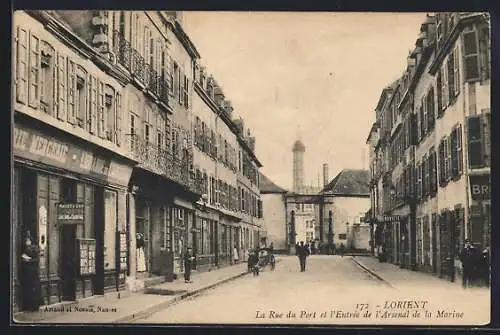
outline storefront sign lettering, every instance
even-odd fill
[[[27,149],[27,145],[29,138],[30,133],[17,127],[15,127],[14,130],[14,141],[13,145],[15,149],[25,150]]]
[[[389,222],[396,222],[400,221],[405,218],[402,216],[397,215],[395,216],[377,216],[376,218],[376,222],[380,223]]]
[[[94,156],[90,172],[93,173],[101,175],[107,176],[109,171],[109,161],[99,158]]]
[[[80,203],[58,203],[57,206],[57,220],[59,224],[84,224],[84,208],[85,210],[84,204]]]
[[[93,155],[87,152],[83,151],[82,151],[80,159],[80,168],[84,170],[90,170],[92,166],[93,156]]]
[[[491,199],[491,186],[490,179],[489,175],[483,175],[479,176],[470,176],[470,186],[472,199],[476,200],[487,199]]]
[[[34,135],[31,142],[30,151],[31,153],[52,159],[62,163],[65,163],[67,155],[69,149],[68,145],[62,143],[56,140],[51,139],[43,137],[44,136]]]

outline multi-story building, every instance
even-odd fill
[[[182,256],[188,246],[204,252],[203,245],[228,246],[219,254],[229,256],[231,247],[240,243],[239,237],[262,229],[257,174],[260,164],[251,148],[256,139],[243,137],[243,132],[223,113],[212,112],[211,126],[220,138],[217,162],[210,189],[217,194],[218,211],[223,213],[228,227],[233,227],[240,218],[235,213],[249,203],[250,215],[244,213],[240,229],[222,228],[204,238],[203,232],[215,225],[203,224],[198,206],[209,195],[207,181],[200,172],[205,168],[200,151],[200,139],[193,107],[193,98],[199,99],[206,88],[194,83],[194,74],[199,54],[183,29],[177,12],[143,11],[30,11],[15,13],[14,74],[14,195],[13,207],[14,255],[20,255],[23,247],[22,240],[28,231],[33,241],[37,241],[41,251],[39,268],[43,302],[47,304],[125,288],[126,278],[133,288],[139,288],[149,281],[172,280],[183,271]],[[13,269],[15,303],[19,303],[18,262],[14,256]],[[239,198],[238,184],[244,185],[246,190],[244,201]],[[246,159],[237,170],[239,152]],[[199,109],[199,117],[206,117],[206,111]],[[221,111],[220,104],[215,104],[216,110]]]
[[[38,264],[42,305],[80,298],[124,288],[126,274],[129,270],[129,247],[127,242],[131,236],[127,221],[127,187],[133,167],[137,162],[130,151],[124,130],[126,122],[124,117],[125,99],[124,88],[132,78],[80,36],[58,13],[45,11],[17,11],[14,16],[13,72],[14,76],[13,95],[13,156],[14,160],[12,209],[13,247],[12,268],[14,309],[22,308],[22,290],[19,284],[19,262],[27,232],[40,250]]]
[[[252,177],[261,165],[255,157],[248,138],[242,139],[241,118],[236,123],[232,121],[233,108],[230,100],[226,100],[222,89],[204,67],[197,63],[195,67],[195,73],[192,120],[195,146],[194,157],[194,165],[197,180],[201,181],[205,195],[203,200],[198,203],[197,218],[199,233],[195,249],[198,255],[198,266],[216,266],[232,262],[234,247],[238,251],[240,259],[244,259],[246,252],[253,246],[250,242],[250,237],[257,231],[261,230],[261,222],[257,220],[262,218],[260,196],[255,196],[252,201],[247,200],[248,188],[242,189],[239,158],[245,150],[252,153],[252,157],[245,163],[252,165]],[[246,201],[259,206],[259,210],[251,207],[249,213],[256,223],[249,227],[248,220]],[[254,190],[259,178],[252,178],[250,190]]]
[[[372,222],[377,223],[376,242],[383,246],[387,260],[401,265],[428,271],[453,280],[461,267],[458,254],[466,237],[484,248],[490,247],[490,125],[490,29],[488,15],[480,13],[438,13],[432,16],[428,15],[422,26],[415,48],[410,55],[408,66],[398,83],[383,91],[377,107],[376,125],[380,125],[379,139],[374,145],[372,189]],[[390,157],[382,157],[382,162],[376,152],[390,152]],[[395,105],[391,101],[395,99],[400,101]],[[384,107],[389,100],[389,108]],[[390,236],[385,241],[383,236]],[[393,93],[389,99],[388,92]],[[384,204],[381,211],[380,202]],[[382,163],[382,173],[379,167]]]

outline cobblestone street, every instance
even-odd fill
[[[433,314],[432,322],[436,324],[481,324],[489,321],[489,291],[480,289],[464,291],[458,286],[433,277],[405,270],[398,270],[405,280],[387,283],[371,275],[354,262],[350,256],[310,256],[305,274],[300,272],[297,257],[284,257],[273,272],[266,268],[258,277],[248,276],[214,288],[136,322],[145,323],[239,323],[288,324],[292,323],[309,324],[409,324],[424,324],[430,322],[422,316],[415,318],[391,318],[387,312],[395,312],[397,308],[385,308],[386,302],[390,305],[402,301],[426,302],[424,307]],[[404,284],[411,278],[420,282],[420,290],[414,289]],[[370,318],[352,317],[357,311],[361,316],[367,308],[373,313]],[[443,317],[433,318],[439,312]],[[322,317],[320,313],[326,313],[326,317]],[[486,311],[479,315],[477,311]],[[380,273],[381,278],[385,273]]]

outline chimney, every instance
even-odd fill
[[[238,118],[233,120],[233,122],[238,130],[238,136],[239,134],[242,138],[244,134],[244,122],[242,118],[240,117]]]
[[[229,116],[231,119],[233,109],[232,104],[230,100],[224,100],[223,103],[223,109],[227,116]]]
[[[222,105],[224,100],[224,94],[221,87],[217,85],[216,87],[215,85],[214,92],[215,100],[216,104],[220,107],[224,106]]]
[[[325,187],[328,183],[329,182],[328,177],[328,165],[329,164],[325,163],[323,165],[323,186]]]

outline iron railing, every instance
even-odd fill
[[[173,155],[168,151],[144,140],[135,134],[127,134],[130,150],[133,156],[139,163],[139,167],[165,177],[187,188],[193,192],[201,195],[203,192],[203,184],[196,180],[192,166],[193,156],[188,150],[185,150],[181,158]]]
[[[142,55],[137,50],[133,48],[130,42],[126,40],[124,36],[118,31],[113,31],[113,44],[112,49],[116,57],[118,62],[122,65],[136,78],[151,92],[157,96],[162,101],[168,105],[169,93],[168,95],[169,84],[163,75],[158,74],[151,64],[148,64]]]

